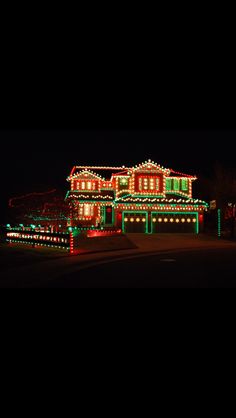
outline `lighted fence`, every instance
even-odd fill
[[[42,247],[51,247],[59,249],[70,250],[70,237],[69,233],[65,233],[61,232],[54,233],[34,230],[27,230],[17,229],[11,228],[13,229],[8,230],[6,234],[6,241],[10,243],[17,243],[31,245],[37,247],[37,246]]]
[[[23,226],[15,227],[7,226],[6,239],[7,243],[13,243],[29,245],[35,248],[40,247],[45,247],[61,249],[69,251],[72,254],[78,254],[81,246],[81,240],[82,236],[86,238],[107,237],[115,236],[122,234],[122,230],[120,229],[109,228],[105,229],[98,229],[95,227],[85,228],[70,227],[66,230],[61,232],[52,232],[47,228],[27,226]]]

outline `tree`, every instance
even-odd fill
[[[210,196],[212,200],[216,200],[218,209],[221,209],[225,220],[228,216],[230,222],[231,238],[234,238],[235,234],[235,218],[236,196],[236,171],[225,167],[221,164],[217,162],[215,165],[212,178],[209,181],[209,190]]]

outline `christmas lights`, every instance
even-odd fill
[[[7,237],[6,241],[10,243],[17,243],[31,245],[35,247],[42,247],[42,246],[69,250],[69,235],[64,233],[58,234],[51,234],[47,232],[43,233],[37,232],[35,228],[29,228],[22,226],[22,228],[20,229],[8,228],[11,230],[7,232]]]
[[[131,229],[135,232],[142,231],[147,233],[152,229],[151,224],[165,223],[174,227],[181,227],[181,231],[189,231],[190,225],[196,224],[196,233],[199,227],[198,212],[202,217],[204,212],[208,210],[208,204],[201,200],[192,198],[192,182],[196,180],[196,176],[184,174],[162,166],[149,160],[133,167],[123,167],[74,166],[68,179],[71,183],[71,192],[67,193],[66,199],[70,206],[70,218],[68,225],[76,226],[79,222],[83,222],[84,226],[97,225],[101,228],[106,225],[121,227],[123,231],[129,231],[129,225],[133,225]],[[103,175],[105,170],[111,171],[111,179],[105,179]],[[158,215],[171,213],[175,216],[169,221],[169,217],[162,218]],[[188,222],[186,217],[181,217],[181,213],[186,215],[197,214]],[[154,212],[158,216],[153,218]],[[152,220],[148,221],[150,215]],[[130,216],[131,212],[135,216]],[[179,217],[175,218],[177,213]]]
[[[9,201],[9,207],[14,207],[16,206],[12,203],[15,201],[24,199],[29,197],[38,196],[42,196],[52,194],[56,192],[56,189],[52,189],[54,190],[51,190],[47,192],[41,193],[36,193],[38,192],[30,193],[22,196],[14,197],[16,198],[11,198]]]
[[[218,226],[218,237],[221,238],[221,211],[219,208],[217,212]]]

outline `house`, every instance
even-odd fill
[[[109,167],[87,166],[74,166],[67,180],[71,184],[65,200],[69,203],[70,212],[68,226],[75,227],[120,228],[125,233],[199,233],[203,227],[204,213],[208,208],[208,204],[198,199],[194,199],[192,195],[192,183],[198,178],[195,176],[183,174],[170,169],[166,169],[150,160],[134,167]]]

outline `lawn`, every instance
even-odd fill
[[[14,267],[20,267],[26,265],[30,265],[36,263],[42,262],[50,259],[54,259],[68,256],[68,251],[56,249],[43,247],[33,248],[29,246],[17,244],[0,244],[0,272],[8,269]]]

